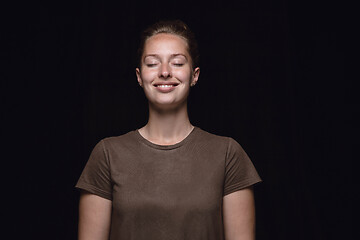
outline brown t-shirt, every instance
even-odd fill
[[[223,240],[222,203],[223,196],[255,184],[261,180],[248,156],[237,142],[231,138],[213,135],[197,127],[182,141],[169,146],[158,145],[151,142],[142,137],[137,130],[117,137],[105,138],[96,145],[85,167],[76,187],[112,201],[112,215],[110,235],[110,240]]]

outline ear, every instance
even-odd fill
[[[194,86],[197,82],[199,77],[200,72],[200,68],[198,67],[194,69],[193,74],[192,81],[190,85],[190,86]]]
[[[140,70],[139,68],[136,68],[136,72],[137,80],[140,86],[142,87],[143,86],[141,77]]]

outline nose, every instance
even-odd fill
[[[159,77],[163,78],[167,79],[165,78],[170,78],[171,76],[171,69],[169,65],[170,64],[165,63],[164,62],[161,66],[159,73]]]

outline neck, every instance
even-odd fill
[[[156,144],[163,145],[171,145],[179,142],[186,138],[188,134],[192,131],[194,127],[190,123],[187,110],[187,104],[185,103],[181,106],[177,108],[173,109],[169,109],[165,110],[157,108],[149,103],[149,119],[147,124],[143,128],[139,129],[140,134],[145,138],[150,141]]]

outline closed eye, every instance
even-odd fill
[[[154,63],[150,63],[152,64],[146,64],[147,67],[154,67],[158,64]]]
[[[183,66],[185,64],[181,63],[173,63],[174,66],[179,67]]]

